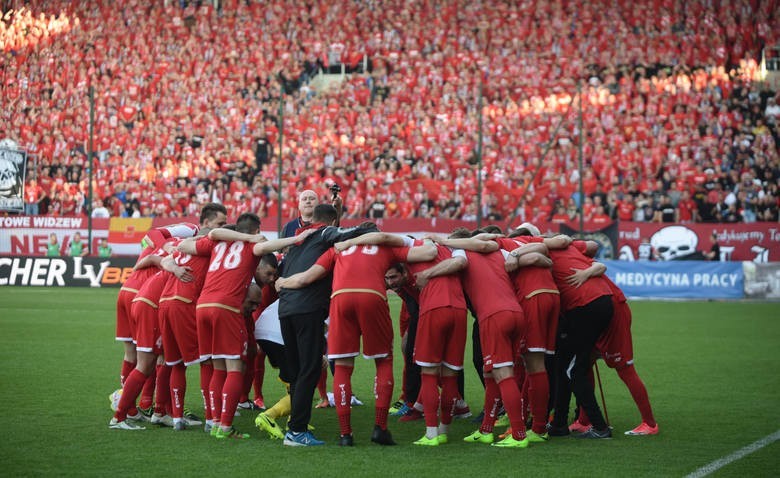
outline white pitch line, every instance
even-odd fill
[[[738,460],[776,441],[780,440],[780,430],[779,430],[751,444],[744,447],[729,455],[712,462],[698,469],[694,472],[684,478],[700,478],[710,474],[729,464]]]

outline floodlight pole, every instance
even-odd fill
[[[578,82],[578,94],[577,94],[579,102],[578,120],[579,136],[578,153],[579,185],[580,206],[579,223],[579,232],[581,238],[583,236],[584,228],[584,198],[583,175],[583,142],[584,138],[583,123],[583,107],[582,86],[581,82]]]
[[[87,156],[88,186],[87,212],[88,218],[88,252],[92,256],[92,246],[93,226],[92,221],[93,199],[93,177],[94,173],[93,162],[93,146],[94,132],[95,112],[94,87],[90,85],[88,94],[89,102],[89,131]]]
[[[277,218],[277,225],[278,237],[282,236],[282,175],[282,163],[283,141],[284,120],[283,122],[284,108],[283,109],[284,100],[284,89],[283,85],[280,85],[279,116],[279,138],[278,171],[278,175],[277,179],[278,183]]]
[[[477,159],[477,228],[481,228],[482,222],[482,161],[483,139],[483,130],[482,125],[483,121],[482,108],[483,85],[482,74],[480,74],[480,83],[478,99],[478,136]]]

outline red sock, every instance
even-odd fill
[[[186,390],[186,368],[183,363],[180,362],[173,366],[170,376],[170,393],[172,405],[172,418],[183,418],[183,409]]]
[[[228,427],[232,426],[234,416],[242,389],[244,381],[242,372],[236,371],[227,372],[227,374],[222,391],[222,407],[220,424],[224,427]]]
[[[620,378],[626,385],[640,412],[643,421],[653,428],[656,425],[649,399],[646,387],[636,372],[632,364],[617,371]]]
[[[336,364],[334,372],[333,387],[334,398],[337,414],[339,421],[341,435],[348,435],[352,433],[351,424],[351,398],[352,394],[351,383],[351,376],[354,368],[350,366]]]
[[[442,387],[441,396],[441,415],[440,419],[442,424],[449,425],[452,421],[453,412],[460,395],[458,391],[457,376],[455,375],[443,375],[441,378]]]
[[[514,379],[511,377],[500,381],[498,385],[503,403],[508,416],[513,433],[513,437],[518,440],[525,439],[525,424],[522,418],[522,396]]]
[[[126,419],[128,411],[132,408],[134,408],[135,402],[147,378],[144,374],[137,369],[133,369],[126,380],[123,388],[123,392],[118,405],[118,408],[114,416],[118,421],[122,421]]]
[[[226,380],[227,372],[224,370],[220,370],[214,369],[213,371],[211,380],[209,386],[209,405],[211,409],[211,413],[214,421],[219,421],[221,416],[222,408],[222,391]]]
[[[154,389],[156,381],[157,366],[153,368],[151,374],[147,378],[145,383],[144,383],[138,407],[146,409],[150,408],[153,404],[154,394]]]
[[[519,390],[521,389],[525,381],[526,375],[526,371],[523,360],[521,359],[514,363],[514,378]]]
[[[321,400],[328,400],[327,393],[327,377],[328,373],[326,368],[323,368],[318,382],[317,387]]]
[[[172,367],[167,365],[158,366],[156,381],[155,406],[155,413],[162,414],[166,414],[170,409],[171,402],[170,387],[170,378]]]
[[[390,404],[391,403],[394,383],[393,374],[393,358],[391,356],[384,358],[375,360],[376,367],[375,388],[376,401],[375,406],[375,424],[379,426],[383,430],[387,429],[387,422]],[[438,402],[435,408],[438,409]]]
[[[242,385],[241,392],[239,398],[239,403],[244,402],[249,400],[249,393],[251,390],[254,379],[255,369],[255,362],[253,356],[252,359],[245,362],[245,367],[244,371],[242,375]]]
[[[480,430],[483,434],[492,433],[500,405],[501,404],[499,388],[494,379],[487,377],[485,379],[485,391],[484,412],[483,421]]]
[[[129,375],[136,366],[136,362],[130,362],[126,360],[123,360],[122,365],[120,377],[120,386],[123,387],[126,380]]]
[[[263,386],[265,369],[265,362],[266,354],[261,349],[255,358],[255,366],[253,378],[254,396],[257,400],[257,398],[263,399],[263,394],[262,390]]]
[[[546,433],[547,409],[549,397],[549,383],[547,373],[543,371],[539,372],[528,374],[526,380],[526,386],[530,400],[531,415],[533,419],[532,430],[540,435]]]
[[[427,427],[434,427],[438,426],[439,393],[438,384],[438,376],[423,372],[421,375],[421,385],[418,399],[422,404],[424,408],[424,413],[425,423]]]
[[[206,420],[213,420],[214,415],[212,414],[211,409],[209,395],[209,389],[214,369],[212,363],[201,364],[200,369],[200,387],[204,410],[204,415]]]

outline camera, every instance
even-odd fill
[[[338,184],[335,183],[329,187],[330,191],[334,199],[342,190],[341,188]]]

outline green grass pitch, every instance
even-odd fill
[[[541,476],[682,476],[780,429],[778,410],[780,406],[780,307],[775,303],[721,302],[632,302],[636,366],[648,389],[662,433],[652,437],[625,437],[622,432],[639,424],[639,416],[628,392],[616,374],[602,365],[600,369],[615,438],[610,441],[580,441],[566,436],[525,450],[505,450],[464,443],[460,439],[478,426],[467,420],[457,420],[452,427],[449,445],[428,449],[410,445],[425,432],[423,422],[399,423],[391,418],[390,426],[399,447],[378,447],[368,441],[373,422],[373,363],[359,359],[353,380],[355,392],[367,405],[353,408],[355,449],[337,448],[338,427],[334,409],[312,410],[316,435],[328,443],[316,449],[291,449],[269,439],[252,427],[254,414],[246,411],[236,422],[236,427],[253,435],[247,442],[218,442],[197,429],[176,433],[169,429],[151,429],[135,433],[107,428],[111,414],[107,396],[117,388],[122,349],[113,339],[116,290],[1,287],[0,294],[0,422],[0,460],[4,476],[76,475],[115,476],[221,476],[243,474],[266,476],[518,476],[526,473]],[[776,476],[780,460],[780,443],[776,442],[717,471],[718,476]],[[481,407],[482,391],[470,364],[466,374],[466,398],[474,411]],[[283,394],[272,369],[267,368],[264,392],[267,404]],[[188,407],[201,410],[196,370],[189,371]],[[399,391],[401,362],[396,358],[396,397]],[[391,298],[392,316],[397,317],[398,299]]]

